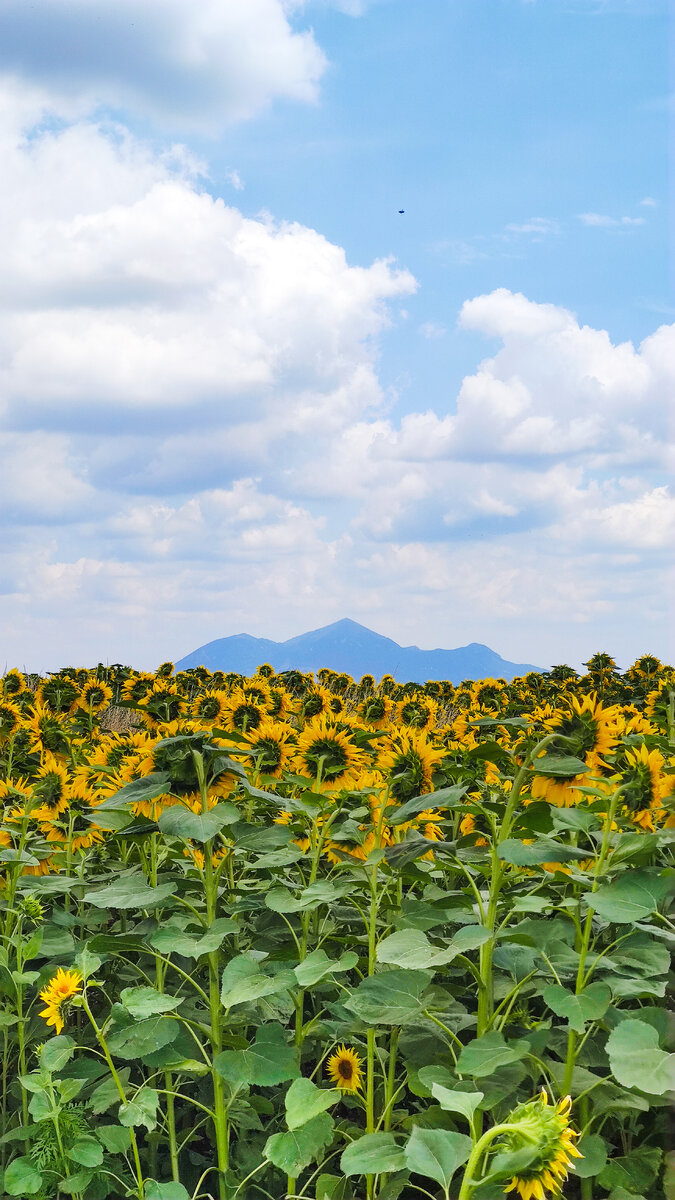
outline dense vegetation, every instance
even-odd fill
[[[516,679],[404,685],[319,671],[318,678],[261,667],[253,678],[162,665],[152,676],[125,668],[65,669],[42,680],[10,670],[0,681],[1,911],[2,1195],[39,1197],[254,1200],[290,1196],[316,1200],[477,1199],[555,1195],[651,1200],[661,1194],[673,1062],[667,1043],[668,976],[675,933],[671,904],[675,834],[675,672],[647,654],[622,675],[608,655],[597,654],[582,678],[566,666]]]

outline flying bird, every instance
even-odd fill
[[[403,209],[399,210],[398,211],[400,215],[403,215],[405,212],[405,210],[401,210]]]

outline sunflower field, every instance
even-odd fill
[[[117,666],[62,670],[42,679],[11,670],[0,679],[0,910],[1,1196],[157,1200],[498,1200],[502,1197],[637,1200],[675,1194],[667,1170],[675,1055],[669,1047],[669,975],[675,935],[675,671],[646,654],[623,674],[607,654],[596,654],[582,677],[565,665],[517,679],[402,684],[322,670],[315,676],[261,666],[253,677],[162,665],[153,675]]]

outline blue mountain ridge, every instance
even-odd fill
[[[202,665],[212,671],[219,670],[251,676],[262,663],[269,662],[277,672],[294,669],[304,672],[314,672],[323,667],[350,674],[355,679],[370,673],[378,680],[385,674],[390,674],[399,682],[425,682],[429,680],[449,680],[456,684],[465,679],[504,678],[509,681],[516,676],[541,669],[529,664],[510,663],[482,643],[474,643],[454,649],[422,650],[415,646],[404,647],[348,618],[281,642],[240,634],[214,640],[183,657],[175,666],[181,670]]]

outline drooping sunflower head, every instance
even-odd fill
[[[554,743],[549,747],[549,753],[571,754],[583,758],[590,770],[603,767],[602,757],[613,750],[619,739],[617,724],[620,713],[618,706],[604,707],[595,694],[570,697],[569,704],[546,723],[549,729],[567,740]]]
[[[0,740],[5,740],[13,736],[19,730],[21,723],[21,711],[18,705],[9,699],[4,699],[0,701]]]
[[[235,686],[229,694],[226,708],[223,714],[222,724],[224,729],[234,732],[247,733],[258,728],[266,714],[266,702],[253,692],[248,693],[243,687]]]
[[[54,713],[67,713],[79,697],[79,685],[68,675],[59,673],[42,683],[38,689],[37,696],[38,703],[48,706]]]
[[[424,731],[411,729],[399,731],[386,742],[378,761],[378,768],[389,778],[391,795],[396,799],[403,802],[417,795],[430,792],[433,786],[432,777],[434,767],[444,756],[444,750],[435,747]]]
[[[228,703],[228,695],[224,690],[210,689],[205,691],[194,700],[192,707],[192,717],[204,728],[218,726],[225,716]]]
[[[379,729],[386,727],[389,723],[393,708],[393,702],[386,694],[367,697],[358,707],[358,717],[369,727]]]
[[[34,787],[34,793],[41,806],[50,812],[52,820],[69,807],[70,791],[70,780],[67,767],[51,755],[47,755],[43,764],[37,772]]]
[[[56,1033],[60,1034],[64,1026],[64,1018],[67,1014],[68,1002],[79,993],[82,987],[82,978],[78,971],[58,968],[56,974],[39,994],[46,1007],[38,1014],[45,1018],[48,1025],[54,1026]]]
[[[362,1085],[362,1073],[361,1066],[362,1060],[353,1048],[341,1044],[329,1059],[327,1065],[327,1074],[335,1086],[341,1090],[349,1092],[354,1092],[360,1089]]]
[[[298,773],[337,787],[355,786],[367,765],[367,757],[364,751],[360,750],[348,730],[336,724],[327,716],[322,716],[310,722],[298,736],[296,751],[293,761],[294,768]]]
[[[436,702],[430,697],[420,695],[407,698],[397,703],[395,718],[398,724],[418,729],[429,729],[434,725],[437,707]]]
[[[136,674],[125,681],[121,691],[122,699],[135,703],[139,703],[150,691],[153,685],[153,676],[144,673],[142,674]]]
[[[536,1148],[534,1155],[527,1166],[511,1179],[505,1191],[516,1191],[523,1200],[544,1200],[547,1192],[555,1196],[559,1194],[574,1159],[583,1157],[574,1144],[577,1133],[568,1123],[571,1106],[571,1097],[565,1097],[553,1106],[549,1104],[546,1092],[542,1090],[539,1097],[516,1108],[508,1117],[506,1123],[512,1127],[500,1142],[499,1148],[511,1153]]]
[[[658,748],[648,749],[646,743],[625,752],[625,764],[622,774],[622,784],[624,788],[622,799],[626,813],[636,824],[646,829],[654,829],[654,817],[660,814],[664,800],[675,792],[675,776],[664,771],[665,760]]]
[[[290,761],[293,753],[292,739],[294,735],[293,729],[288,725],[282,722],[276,722],[266,716],[260,723],[258,727],[247,734],[249,744],[254,753],[256,763],[258,768],[262,773],[279,778]]]
[[[27,684],[24,675],[19,671],[15,669],[10,669],[2,680],[2,692],[4,696],[10,699],[15,699],[27,691]]]
[[[77,701],[76,706],[88,712],[99,713],[105,709],[112,701],[112,687],[99,680],[94,678],[87,681],[83,686]]]
[[[332,693],[324,686],[319,686],[314,688],[306,694],[303,700],[300,712],[301,716],[304,721],[309,721],[314,719],[321,715],[326,715],[332,712]]]
[[[68,751],[68,741],[64,727],[64,719],[62,715],[53,711],[50,707],[36,700],[31,714],[25,722],[25,728],[29,736],[31,749],[35,751],[62,754]]]

